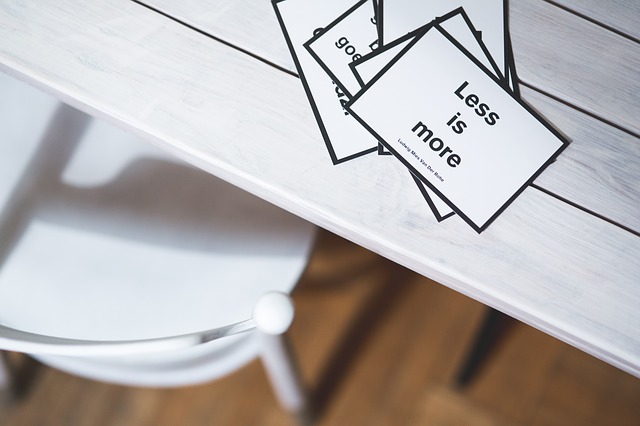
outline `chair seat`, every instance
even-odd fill
[[[177,160],[133,136],[56,102],[30,87],[2,75],[0,87],[12,89],[12,121],[0,119],[0,131],[9,136],[2,139],[20,141],[11,147],[11,156],[0,156],[0,169],[8,170],[0,186],[0,201],[4,201],[0,230],[14,235],[0,259],[0,323],[24,331],[65,338],[97,340],[130,340],[172,336],[205,330],[249,319],[258,297],[270,291],[291,292],[306,265],[314,233],[314,226],[221,180]],[[185,377],[206,381],[255,357],[257,346],[250,333],[155,357],[107,359],[75,359],[59,357],[40,357],[45,362],[100,379],[142,385],[162,386],[159,372],[164,372],[164,385],[183,384]],[[228,358],[218,369],[209,361]],[[30,183],[28,196],[20,186],[25,180]],[[49,168],[47,155],[55,165]]]

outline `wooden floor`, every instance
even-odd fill
[[[453,379],[485,311],[482,305],[328,233],[322,232],[309,269],[295,293],[298,315],[292,334],[293,343],[299,355],[304,378],[320,411],[319,425],[640,425],[640,380],[618,370],[525,325],[514,322],[495,347],[488,361],[470,384],[462,389],[455,387]],[[74,377],[42,366],[37,369],[29,390],[21,400],[3,405],[0,411],[0,425],[15,425],[287,425],[295,422],[276,405],[260,364],[255,362],[235,374],[210,384],[188,388],[164,390],[149,390],[102,384]]]

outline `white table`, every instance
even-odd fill
[[[392,159],[369,155],[335,167],[330,160],[290,58],[269,0],[182,1],[148,0],[149,5],[190,26],[129,0],[0,0],[0,68],[50,92],[71,105],[128,129],[174,154],[273,203],[456,290],[519,319],[635,375],[640,376],[640,38],[640,9],[633,0],[604,2],[560,0],[552,3],[539,0],[513,0],[510,12],[511,35],[524,98],[574,142],[488,229],[479,235],[456,216],[437,224],[405,169]]]

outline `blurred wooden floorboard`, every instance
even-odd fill
[[[326,232],[322,232],[310,266],[294,295],[299,313],[292,332],[293,343],[299,354],[303,376],[322,412],[317,425],[603,425],[640,425],[640,380],[618,370],[523,324],[515,323],[495,348],[490,359],[467,388],[456,389],[453,379],[484,313],[482,305]],[[294,421],[277,407],[259,362],[254,362],[238,372],[213,383],[181,389],[141,389],[96,383],[42,367],[24,400],[1,406],[0,425],[114,425],[292,425]]]

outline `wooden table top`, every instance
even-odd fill
[[[0,68],[52,93],[73,106],[124,127],[193,164],[302,217],[424,275],[551,334],[636,376],[640,376],[640,105],[640,7],[633,1],[520,0],[511,2],[509,16],[512,42],[523,98],[573,141],[562,155],[480,235],[456,216],[438,224],[403,166],[391,158],[368,155],[336,166],[332,165],[269,1],[232,0],[204,1],[145,0],[145,5],[129,0],[38,0],[0,0]]]

